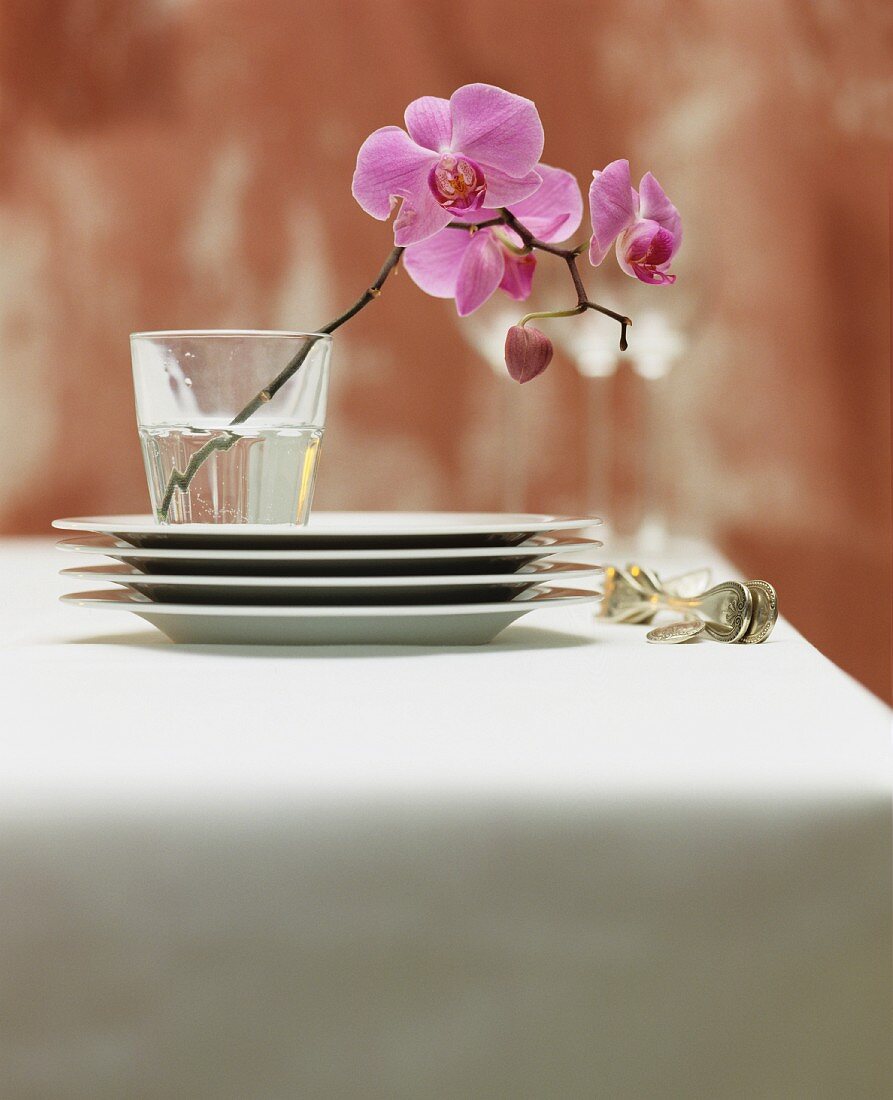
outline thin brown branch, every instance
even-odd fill
[[[501,215],[488,220],[476,223],[470,223],[458,221],[449,222],[446,228],[464,230],[472,233],[480,229],[505,224],[505,219]]]
[[[230,433],[210,440],[193,455],[185,470],[181,472],[174,468],[170,474],[162,501],[157,511],[159,522],[166,522],[175,491],[186,492],[201,466],[215,452],[229,450],[240,437],[235,433]],[[259,409],[269,402],[288,380],[300,369],[319,337],[315,333],[306,339],[299,350],[267,387],[260,391],[248,403],[230,422],[230,426],[236,426],[247,420]],[[317,330],[319,334],[331,334],[380,296],[381,290],[388,277],[398,264],[404,249],[396,246],[389,254],[375,280],[345,312]]]
[[[579,313],[586,309],[592,309],[610,317],[617,321],[621,327],[619,346],[621,351],[628,350],[627,329],[633,324],[631,319],[590,300],[577,265],[577,259],[583,249],[579,247],[571,248],[561,248],[540,240],[507,209],[502,208],[502,222],[519,235],[527,249],[547,252],[564,260],[567,265],[577,296],[577,308],[573,310],[543,312],[538,316],[565,316]]]

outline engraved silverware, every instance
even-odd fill
[[[747,644],[758,644],[764,642],[772,632],[778,617],[777,595],[775,589],[767,582],[760,580],[747,581],[747,587],[751,593],[753,603],[753,607],[750,624],[740,642]]]
[[[750,624],[753,607],[753,597],[749,588],[738,581],[726,581],[712,587],[699,596],[687,599],[665,595],[661,600],[661,605],[666,609],[679,611],[688,616],[694,615],[703,621],[706,633],[715,640],[732,643],[742,638]]]
[[[660,610],[681,612],[685,620],[698,619],[708,637],[721,642],[756,644],[766,641],[778,618],[777,596],[773,587],[764,581],[756,580],[747,582],[727,581],[702,591],[703,585],[710,579],[710,571],[706,569],[692,571],[663,582],[655,571],[636,564],[628,564],[625,568],[606,566],[605,596],[598,615],[607,621],[642,624],[649,624]],[[670,630],[666,639],[661,636],[648,640],[669,641]],[[681,628],[683,623],[670,624]]]
[[[704,631],[704,622],[692,619],[672,623],[652,629],[646,636],[646,641],[650,643],[663,644],[677,644],[687,642],[696,637]]]

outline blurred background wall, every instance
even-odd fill
[[[336,370],[317,499],[318,507],[594,510],[608,517],[615,533],[658,545],[662,531],[714,538],[744,571],[776,583],[784,612],[828,654],[877,692],[890,698],[890,370],[889,155],[893,116],[893,10],[888,3],[835,0],[451,0],[4,0],[0,6],[0,528],[7,533],[44,532],[55,515],[145,510],[148,500],[134,426],[127,335],[131,330],[188,327],[315,328],[366,287],[390,247],[390,230],[361,213],[348,192],[356,151],[371,129],[401,120],[406,102],[474,81],[494,82],[536,100],[547,132],[545,161],[575,171],[585,188],[593,168],[627,155],[636,178],[650,168],[683,213],[686,235],[673,288],[643,287],[617,272],[613,259],[587,276],[595,298],[635,318],[630,354],[618,360],[615,325],[604,318],[551,323],[560,351],[546,375],[523,389],[505,380],[498,363],[505,322],[521,313],[505,298],[460,325],[452,303],[426,298],[403,274],[336,340]],[[536,306],[566,302],[566,274],[540,262]]]

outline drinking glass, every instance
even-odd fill
[[[130,335],[137,419],[153,514],[159,523],[243,523],[303,525],[309,514],[325,423],[331,336],[316,333],[225,330],[140,332]]]

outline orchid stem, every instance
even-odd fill
[[[632,324],[631,319],[589,300],[588,295],[577,265],[577,260],[581,250],[577,248],[563,249],[538,240],[508,209],[502,208],[503,223],[516,232],[526,246],[555,255],[564,260],[567,265],[577,296],[578,307],[573,310],[540,314],[538,316],[569,316],[578,314],[589,308],[609,316],[618,322],[621,328],[619,345],[621,352],[628,349],[627,330]],[[528,315],[528,319],[535,315]]]
[[[231,421],[231,425],[236,425],[245,421],[264,404],[270,401],[281,388],[298,370],[308,355],[317,337],[310,338],[269,385],[258,393]],[[388,256],[376,279],[350,308],[330,322],[316,330],[320,334],[331,334],[348,321],[379,296],[381,289],[391,272],[397,266],[404,249],[396,246]]]
[[[231,427],[241,424],[271,400],[287,381],[300,369],[320,335],[333,333],[378,297],[385,282],[399,263],[404,247],[395,247],[388,255],[375,280],[349,308],[333,320],[322,326],[304,342],[299,350],[267,387],[257,393],[230,423]],[[168,480],[163,498],[157,510],[158,522],[166,522],[175,491],[186,492],[204,462],[215,452],[229,450],[239,439],[238,433],[228,433],[224,436],[214,437],[195,452],[184,471],[173,469]]]
[[[448,223],[446,228],[463,230],[467,232],[473,233],[480,229],[506,224],[504,218],[500,215],[488,220],[476,223],[470,223],[455,221]]]
[[[550,318],[565,317],[577,315],[583,312],[588,308],[586,304],[583,304],[571,309],[563,310],[533,312],[526,315],[517,323],[522,327],[529,321],[541,318]]]
[[[502,208],[499,216],[476,224],[457,221],[449,222],[448,228],[465,230],[472,233],[484,227],[504,225],[515,232],[523,241],[523,249],[504,242],[511,251],[521,254],[527,254],[535,250],[545,252],[564,260],[568,268],[577,297],[577,307],[567,310],[538,312],[527,315],[518,323],[522,326],[534,318],[544,318],[574,316],[591,309],[610,317],[619,323],[621,328],[619,346],[621,351],[628,350],[627,329],[633,325],[631,319],[590,300],[577,265],[577,259],[586,246],[562,248],[539,239],[507,208]]]

